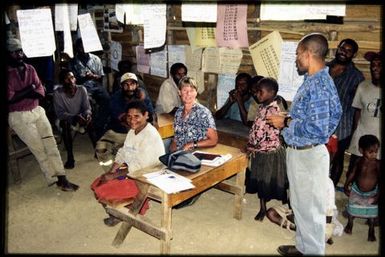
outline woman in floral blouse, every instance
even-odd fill
[[[218,138],[214,119],[210,110],[196,101],[197,91],[197,85],[194,79],[187,77],[183,77],[178,84],[180,98],[181,96],[182,104],[176,111],[174,121],[174,138],[170,146],[170,151],[173,152],[177,150],[190,150],[198,148],[211,147],[216,145],[218,141]]]
[[[285,149],[280,138],[280,130],[266,123],[266,116],[280,113],[279,101],[282,101],[281,97],[277,96],[278,84],[274,78],[263,78],[258,83],[256,92],[253,96],[260,105],[253,125],[249,133],[249,140],[246,149],[250,156],[251,161],[250,174],[250,180],[247,184],[247,191],[251,193],[257,193],[260,200],[260,210],[254,220],[263,220],[266,214],[266,203],[272,199],[282,200],[283,204],[287,202],[287,195],[286,191],[288,187],[288,181],[286,171]]]

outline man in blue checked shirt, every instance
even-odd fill
[[[268,123],[278,128],[283,128],[282,134],[288,147],[286,158],[290,192],[290,201],[294,214],[297,227],[296,234],[296,245],[280,245],[277,250],[281,255],[288,256],[315,255],[325,255],[326,194],[329,172],[329,154],[325,145],[339,123],[342,114],[342,110],[335,84],[329,74],[328,68],[325,64],[325,58],[328,51],[328,41],[322,34],[312,33],[302,38],[298,45],[296,52],[296,63],[299,74],[305,74],[305,80],[298,90],[293,100],[290,111],[288,116],[273,115],[267,118]]]

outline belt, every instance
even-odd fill
[[[319,145],[320,144],[310,144],[312,145],[299,146],[287,145],[287,147],[289,147],[293,149],[300,150],[304,150],[313,148]]]

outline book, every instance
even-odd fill
[[[200,151],[196,151],[192,153],[195,156],[199,159],[201,160],[201,164],[204,165],[208,166],[217,167],[223,164],[232,158],[232,156],[231,154],[227,154],[223,155],[219,154],[204,152]]]
[[[142,175],[147,178],[148,181],[162,190],[169,194],[178,192],[194,188],[196,187],[191,183],[191,180],[170,170],[166,169],[161,170],[150,173],[149,173]]]

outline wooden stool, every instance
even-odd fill
[[[8,158],[9,166],[8,166],[12,174],[15,184],[20,184],[22,181],[21,174],[19,169],[18,160],[19,159],[29,154],[31,154],[31,152],[27,146],[20,140],[15,132],[10,128],[8,128]]]

